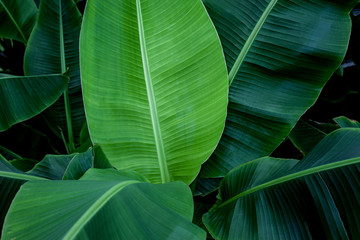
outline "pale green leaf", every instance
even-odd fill
[[[92,141],[101,145],[110,162],[118,169],[129,169],[139,172],[155,183],[181,180],[189,184],[199,172],[201,164],[209,157],[217,144],[223,130],[226,112],[228,87],[226,68],[220,43],[215,30],[200,0],[184,1],[180,4],[171,0],[127,0],[123,1],[115,0],[90,0],[86,7],[80,41],[80,55],[82,82],[87,121]]]

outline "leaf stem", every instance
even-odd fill
[[[66,117],[66,120],[68,135],[69,144],[68,145],[69,153],[73,153],[75,150],[74,138],[73,133],[72,125],[71,112],[70,102],[68,86],[67,86],[64,92],[64,101]],[[60,42],[61,65],[61,69],[62,73],[66,73],[65,51],[64,46],[64,38],[63,29],[62,16],[61,1],[59,1],[59,7],[60,9],[59,14]]]
[[[164,146],[161,133],[159,118],[158,116],[156,103],[150,71],[150,68],[147,53],[143,22],[142,16],[141,5],[140,0],[136,0],[137,12],[138,21],[139,37],[140,42],[141,52],[143,63],[144,75],[148,97],[150,112],[153,126],[154,136],[156,144],[158,159],[160,170],[161,175],[162,183],[170,182],[170,175],[167,163]]]

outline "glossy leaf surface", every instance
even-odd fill
[[[33,0],[0,0],[0,37],[12,39],[23,42],[23,43],[27,44],[28,39],[34,25],[36,17],[37,12],[37,8]]]
[[[93,0],[88,2],[85,12],[80,43],[81,67],[82,83],[87,120],[92,141],[101,145],[110,162],[117,168],[138,171],[155,183],[179,180],[190,183],[198,173],[201,165],[210,155],[216,146],[223,130],[226,112],[228,87],[226,68],[220,43],[215,30],[200,0],[184,1],[180,4],[170,0],[152,1],[140,0],[112,1]]]
[[[349,13],[359,0],[345,1],[327,0],[204,0],[205,5],[218,31],[224,49],[231,85],[229,95],[229,102],[228,115],[224,135],[210,161],[206,163],[201,176],[208,177],[223,176],[236,166],[259,157],[269,155],[285,139],[300,117],[315,101],[324,85],[340,64],[345,54],[349,39],[351,25]]]
[[[0,74],[0,131],[4,131],[14,124],[28,119],[38,114],[47,108],[52,104],[60,97],[66,86],[68,81],[68,77],[61,75],[48,75],[36,76],[22,77]]]
[[[266,157],[251,161],[231,171],[224,179],[221,185],[219,199],[217,203],[204,217],[205,224],[213,236],[218,239],[309,239],[313,237],[317,239],[326,239],[325,235],[331,239],[357,239],[360,233],[359,229],[360,223],[358,219],[351,211],[357,212],[360,206],[357,200],[359,189],[360,169],[356,163],[360,163],[360,129],[341,129],[327,135],[302,161],[278,159]],[[311,221],[316,225],[315,232],[311,231]],[[317,214],[318,220],[314,220],[307,216]],[[322,238],[313,236],[319,232],[323,234]],[[309,205],[313,205],[315,209],[309,210]],[[307,200],[308,196],[312,197],[312,201]]]
[[[191,192],[184,183],[177,182],[160,185],[153,185],[149,183],[140,183],[136,180],[118,181],[87,181],[52,181],[47,183],[36,181],[26,183],[20,190],[11,206],[4,225],[2,240],[11,239],[15,237],[21,239],[40,239],[45,236],[52,239],[182,239],[205,239],[205,232],[191,223],[193,211],[192,198]]]

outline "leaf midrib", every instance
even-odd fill
[[[2,1],[3,0],[0,0],[0,4],[2,5],[4,9],[7,13],[10,19],[13,23],[17,29],[24,41],[25,47],[27,44],[27,40],[23,32],[18,24],[15,20],[12,15],[8,9]]]
[[[65,89],[64,94],[64,101],[67,130],[68,132],[68,141],[69,141],[68,145],[66,145],[68,152],[71,153],[75,151],[73,132],[71,114],[71,110],[68,85]],[[60,52],[61,68],[61,72],[64,73],[66,72],[66,68],[65,47],[64,38],[63,25],[62,6],[62,2],[63,1],[59,0],[59,26],[60,48]]]
[[[50,180],[48,179],[36,176],[25,174],[27,173],[18,173],[12,172],[0,171],[0,177],[11,178],[11,179],[24,180],[26,181],[31,180]]]
[[[242,49],[230,71],[229,76],[229,86],[232,83],[244,60],[254,41],[262,27],[271,11],[278,1],[279,0],[271,0],[271,1],[267,7],[258,21],[250,35],[246,41],[243,48]]]
[[[360,157],[355,157],[357,158],[352,158],[341,161],[336,162],[319,166],[293,173],[280,177],[265,183],[259,185],[249,189],[240,193],[220,204],[217,208],[220,208],[230,203],[235,201],[241,197],[245,196],[258,191],[283,183],[297,179],[303,177],[313,174],[335,169],[353,164],[360,163]]]
[[[108,190],[89,207],[69,230],[63,238],[63,240],[70,240],[74,239],[77,235],[85,226],[105,204],[114,197],[117,193],[130,184],[139,183],[139,181],[132,180],[128,181],[121,182],[112,187]]]
[[[154,135],[156,145],[158,161],[159,163],[161,177],[162,183],[170,182],[170,176],[167,165],[165,152],[164,145],[162,139],[159,120],[157,110],[155,97],[153,87],[150,70],[147,53],[143,22],[142,16],[141,5],[140,0],[136,0],[137,14],[138,25],[140,45],[144,72],[144,76],[146,84],[147,94],[149,103],[150,113],[151,116]]]

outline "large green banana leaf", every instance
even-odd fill
[[[68,88],[69,98],[64,95],[66,97],[60,99],[46,112],[48,121],[56,133],[60,135],[59,128],[67,136],[69,131],[74,133],[69,134],[74,136],[76,142],[78,142],[78,137],[85,119],[81,93],[79,61],[79,37],[82,17],[73,0],[42,0],[39,9],[38,17],[33,31],[30,37],[27,49],[26,50],[24,60],[24,70],[26,75],[30,75],[54,73],[63,73],[68,69],[70,78]],[[72,113],[67,115],[72,119],[66,119],[66,115],[65,104]],[[70,130],[68,129],[67,120],[69,123]]]
[[[201,165],[211,154],[218,142],[224,126],[226,112],[228,88],[226,67],[219,39],[208,15],[200,0],[185,0],[180,3],[170,0],[156,0],[152,1],[140,0],[89,0],[86,6],[80,40],[80,55],[82,83],[87,120],[92,141],[101,145],[110,162],[117,168],[134,170],[143,174],[152,182],[166,182],[179,179],[189,184],[198,173]]]
[[[20,41],[26,45],[30,34],[34,25],[36,18],[37,8],[33,0],[0,0],[0,37],[8,38]]]
[[[337,130],[327,136],[301,161],[270,158],[266,157],[251,161],[236,168],[227,175],[221,184],[219,199],[215,206],[202,219],[212,235],[217,239],[312,239],[360,239],[360,220],[358,215],[360,208],[359,200],[360,178],[360,166],[352,164],[360,163],[360,129],[349,128]]]
[[[66,76],[60,75],[48,75],[36,76],[22,77],[0,74],[0,132],[6,130],[14,124],[28,119],[38,114],[47,108],[59,98],[67,85],[68,79]]]
[[[158,185],[131,180],[114,181],[92,180],[82,180],[78,181],[31,181],[24,184],[19,191],[14,200],[5,221],[1,239],[46,239],[131,239],[205,239],[206,233],[202,229],[191,223],[193,212],[192,194],[189,188],[184,183],[176,182]]]
[[[223,136],[215,152],[205,166],[202,172],[202,176],[207,177],[223,176],[234,167],[253,159],[268,155],[285,139],[300,117],[315,101],[324,85],[340,64],[345,54],[349,39],[351,25],[349,13],[359,0],[340,1],[336,0],[203,0],[220,36],[224,50],[229,72],[230,89],[228,115]]]

